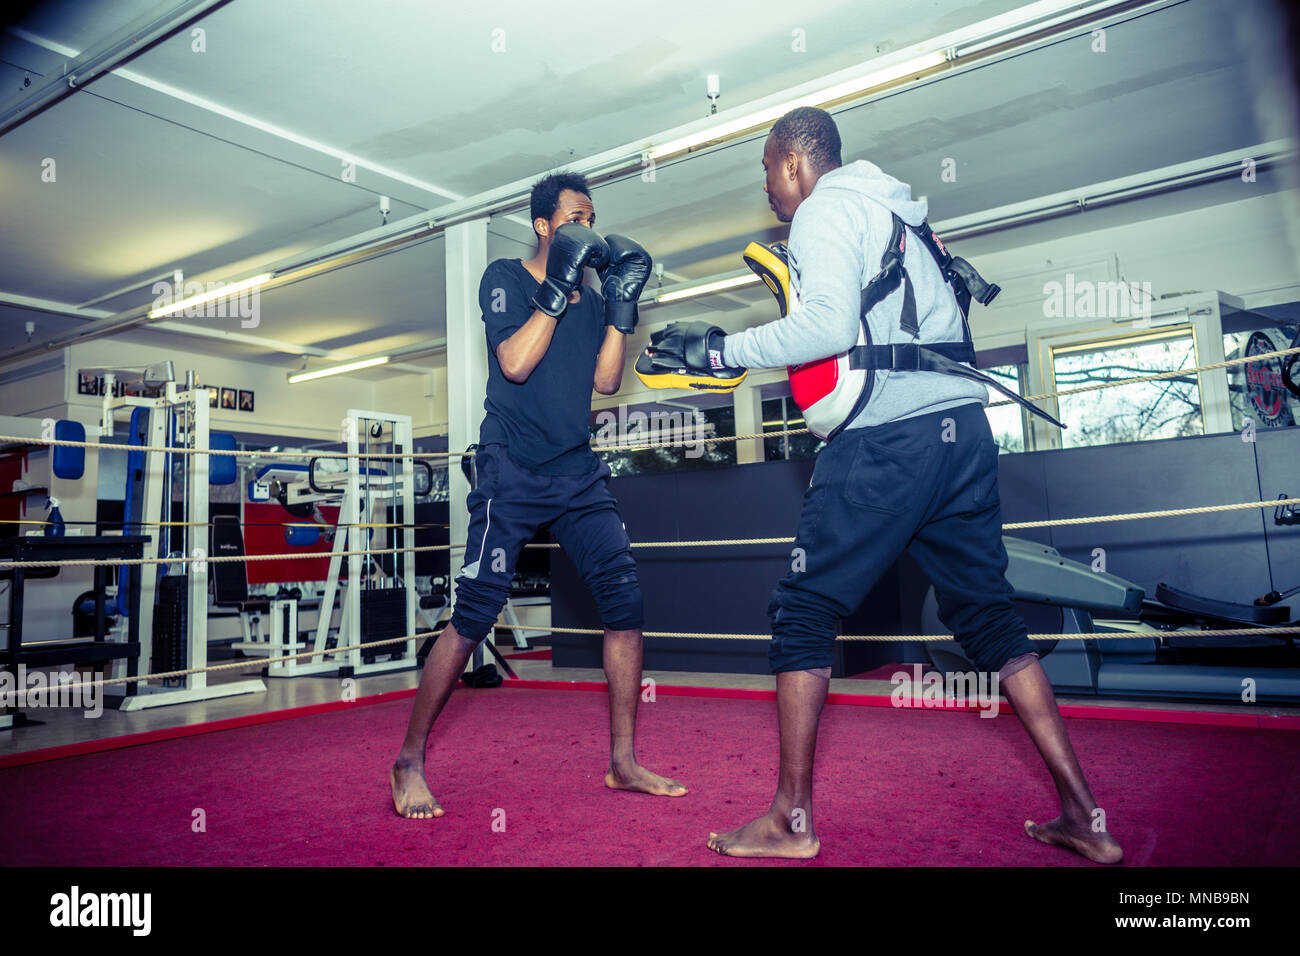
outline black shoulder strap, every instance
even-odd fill
[[[890,239],[882,256],[880,270],[863,292],[861,318],[866,324],[868,313],[902,283],[904,287],[904,301],[900,319],[900,329],[914,338],[919,334],[914,291],[909,277],[904,266],[906,236],[906,226],[899,217],[891,212],[892,228]]]
[[[925,220],[916,227],[909,227],[893,212],[891,236],[881,260],[880,271],[869,283],[862,296],[862,322],[867,322],[867,313],[895,290],[901,282],[904,288],[904,301],[900,316],[900,329],[911,337],[918,337],[919,329],[914,289],[904,265],[906,236],[909,228],[913,229],[934,258],[944,280],[951,288],[957,300],[963,320],[963,337],[967,345],[971,344],[970,333],[966,324],[971,298],[987,307],[1001,290],[997,285],[986,282],[966,260],[952,256]]]
[[[987,283],[974,268],[964,259],[952,256],[946,249],[942,241],[932,230],[927,221],[923,221],[915,230],[931,253],[945,279],[953,288],[964,316],[969,314],[969,303],[972,298],[987,307],[1001,290],[996,284]]]
[[[850,349],[850,368],[868,371],[862,394],[849,415],[831,437],[860,414],[870,396],[876,370],[941,372],[967,378],[997,390],[1027,410],[1060,427],[1066,427],[1037,405],[1020,396],[986,374],[974,369],[975,354],[967,320],[971,298],[987,306],[1001,290],[997,285],[987,283],[966,260],[951,255],[926,221],[913,228],[938,265],[943,278],[956,296],[962,320],[963,342],[917,343],[875,345],[871,343],[867,316],[872,309],[902,283],[904,287],[904,300],[899,327],[913,337],[919,336],[914,290],[904,264],[907,225],[894,213],[891,237],[881,261],[881,270],[862,292],[860,318],[867,333],[867,344]]]

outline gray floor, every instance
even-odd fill
[[[98,718],[87,718],[80,710],[51,708],[27,711],[29,716],[40,723],[0,730],[0,754],[27,751],[154,730],[177,727],[340,700],[345,689],[336,676],[307,676],[290,679],[264,679],[266,692],[125,713],[106,707]],[[1278,706],[1062,697],[1059,702],[1089,706],[1121,706],[1140,709],[1169,709],[1259,715],[1300,715],[1300,708]],[[645,675],[664,685],[772,689],[776,685],[772,676],[658,671],[647,671]],[[555,668],[546,660],[513,660],[512,665],[522,679],[584,682],[605,680],[599,669]],[[359,697],[414,688],[419,680],[414,670],[356,678],[355,695]],[[835,679],[830,687],[833,693],[869,695],[889,694],[893,687],[888,681]],[[213,684],[246,679],[257,674],[258,663],[250,661],[246,671],[228,671],[210,675]]]

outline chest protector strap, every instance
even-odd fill
[[[1011,391],[995,379],[973,368],[975,354],[967,317],[971,299],[988,306],[1000,291],[998,285],[987,283],[966,260],[950,255],[925,221],[913,229],[934,258],[957,301],[961,313],[963,341],[957,342],[872,344],[868,322],[869,312],[902,285],[903,300],[898,329],[910,339],[918,339],[920,332],[913,285],[904,265],[905,247],[909,228],[894,214],[891,237],[882,258],[880,270],[862,292],[858,343],[845,353],[789,368],[792,397],[802,410],[810,431],[829,441],[860,414],[870,399],[876,371],[926,371],[957,375],[992,388],[1060,428],[1065,426],[1034,404]]]

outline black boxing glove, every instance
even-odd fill
[[[547,257],[546,278],[540,283],[531,303],[536,309],[556,318],[560,317],[567,307],[569,297],[581,283],[583,271],[588,265],[598,269],[608,264],[609,252],[605,241],[590,228],[574,223],[567,223],[559,227],[551,241]]]
[[[651,272],[653,263],[652,258],[644,248],[632,240],[620,235],[610,235],[606,237],[610,260],[599,272],[605,304],[605,319],[607,324],[626,334],[632,334],[637,322],[637,302]]]

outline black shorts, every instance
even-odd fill
[[[470,518],[464,564],[457,578],[452,622],[458,633],[475,640],[484,639],[506,603],[520,550],[546,525],[574,564],[596,598],[604,626],[617,631],[642,627],[643,607],[629,541],[615,498],[608,492],[609,466],[602,462],[586,475],[538,475],[511,460],[504,445],[492,444],[479,447],[475,460],[477,484],[466,500]]]
[[[831,667],[840,618],[853,612],[905,549],[915,558],[934,584],[940,617],[978,670],[993,672],[1015,657],[1034,652],[1023,622],[1012,606],[997,482],[998,449],[981,404],[971,403],[878,426],[850,429],[836,436],[819,454],[810,486],[805,494],[789,574],[776,586],[769,609],[774,634],[768,657],[773,672]]]

